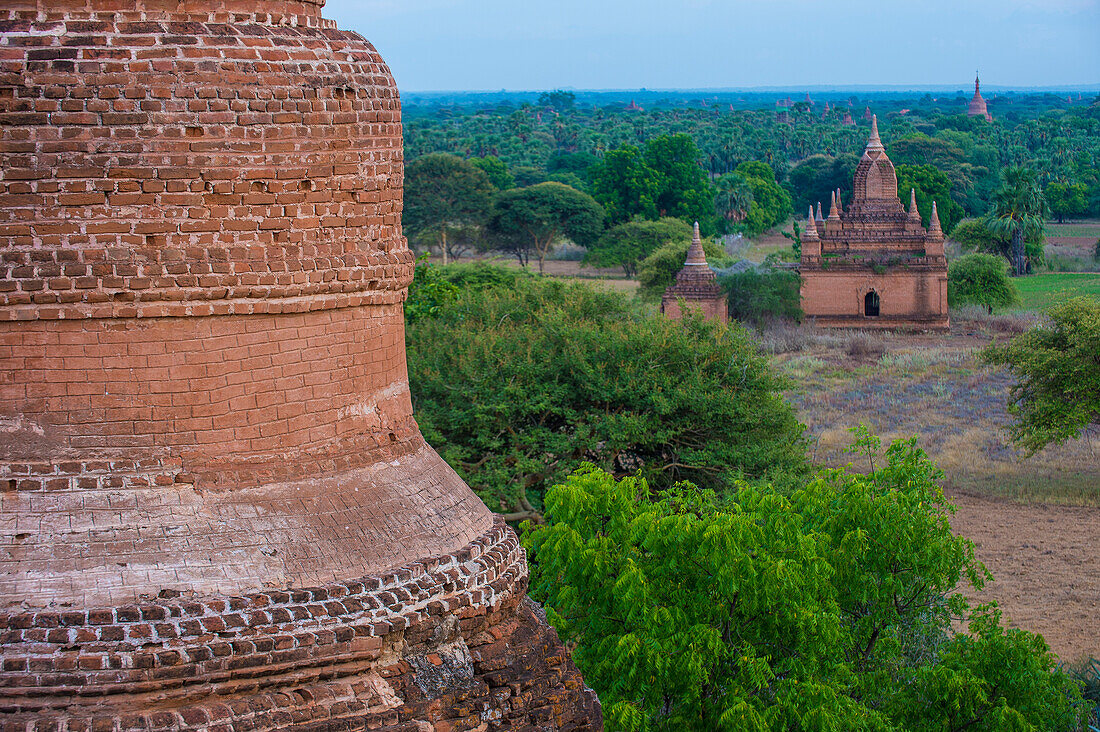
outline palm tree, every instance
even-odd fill
[[[1013,167],[1003,171],[1003,184],[994,194],[994,203],[986,218],[986,224],[995,235],[1011,237],[1010,256],[1015,277],[1026,273],[1024,238],[1041,235],[1048,208],[1038,183],[1035,171],[1022,167]]]

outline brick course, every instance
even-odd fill
[[[401,307],[414,265],[400,228],[403,165],[400,100],[387,67],[369,43],[320,17],[321,0],[16,0],[0,12],[0,593],[0,730],[243,729],[598,729],[601,711],[553,632],[526,598],[527,564],[513,532],[490,512],[423,440],[413,418],[406,371]]]

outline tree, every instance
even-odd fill
[[[660,297],[675,280],[676,275],[684,266],[690,241],[673,241],[661,246],[638,264],[639,292],[648,297]],[[704,239],[702,243],[708,262],[713,266],[726,266],[729,262],[729,257],[721,247],[708,239]]]
[[[714,181],[715,192],[715,207],[717,215],[726,224],[722,228],[727,231],[734,225],[744,220],[747,216],[753,202],[753,190],[747,179],[737,173],[731,173],[720,176]]]
[[[1094,298],[1076,297],[1055,305],[1046,311],[1048,321],[1002,345],[992,344],[982,351],[981,356],[986,362],[1006,366],[1013,372],[1018,381],[1012,388],[1008,411],[1016,419],[1010,428],[1012,440],[1033,454],[1052,443],[1060,444],[1077,437],[1100,424],[1100,302]]]
[[[743,272],[719,277],[719,282],[727,294],[730,316],[738,320],[761,326],[772,320],[785,318],[800,321],[802,317],[800,290],[801,280],[798,273],[784,270],[768,269],[761,271],[750,269]]]
[[[985,219],[963,219],[952,229],[950,237],[959,243],[963,251],[996,254],[1011,263],[1011,238],[994,234]],[[1040,229],[1025,236],[1025,255],[1030,263],[1039,263],[1043,261],[1043,233]]]
[[[493,509],[518,515],[540,511],[544,492],[586,461],[625,476],[639,472],[656,488],[667,488],[683,478],[725,492],[737,477],[800,475],[805,465],[805,444],[793,408],[783,400],[781,382],[743,329],[696,319],[680,322],[657,316],[620,294],[532,276],[502,287],[467,288],[437,316],[409,323],[407,330],[409,375],[417,420],[427,439]]]
[[[985,306],[991,314],[995,307],[1008,307],[1019,302],[1019,293],[1008,273],[1008,266],[1003,258],[988,254],[974,253],[961,256],[952,260],[948,268],[948,298],[950,306],[955,307],[969,304]]]
[[[402,217],[403,226],[411,240],[438,245],[446,262],[448,255],[457,255],[477,241],[489,211],[493,187],[487,175],[472,163],[456,156],[444,154],[430,154],[417,159],[407,166],[405,173],[404,206]]]
[[[645,153],[645,164],[657,174],[656,206],[659,215],[680,218],[688,222],[698,221],[705,225],[711,224],[714,216],[714,191],[705,172],[700,163],[701,154],[692,137],[686,134],[658,136],[647,143]]]
[[[1017,167],[1006,169],[1003,173],[1003,185],[994,193],[994,203],[986,218],[986,223],[994,234],[1011,238],[1011,259],[1015,276],[1023,276],[1027,271],[1024,241],[1025,237],[1042,234],[1047,208],[1037,182],[1035,172],[1028,168]]]
[[[951,198],[951,182],[945,174],[934,166],[926,164],[917,165],[901,164],[896,167],[899,193],[904,203],[908,204],[910,191],[915,189],[918,209],[921,215],[923,225],[928,227],[933,202],[937,202],[937,211],[942,230],[950,233],[963,216],[963,208]]]
[[[621,266],[629,279],[636,275],[638,263],[666,243],[674,241],[683,242],[690,242],[693,230],[683,220],[671,218],[662,218],[656,221],[633,221],[615,226],[605,232],[598,242],[590,247],[584,259],[585,264],[600,267]]]
[[[956,588],[961,580],[979,589],[988,577],[967,540],[953,534],[947,517],[952,510],[936,481],[942,476],[910,439],[890,445],[884,463],[867,474],[825,470],[790,493],[741,484],[732,503],[686,483],[657,493],[643,478],[618,479],[589,466],[547,493],[545,526],[527,526],[523,541],[532,560],[531,594],[545,603],[548,617],[567,644],[576,644],[572,656],[600,697],[610,731],[828,729],[863,730],[1073,730],[1084,716],[1078,687],[1061,671],[1040,636],[1001,627],[995,615],[980,610],[969,617],[972,635],[952,632],[951,619],[967,613],[967,603]],[[856,445],[876,453],[878,440],[863,433]]]
[[[850,153],[845,153],[835,157],[822,154],[811,155],[792,167],[787,177],[787,186],[792,195],[792,205],[796,211],[804,211],[811,205],[821,204],[827,208],[831,195],[837,188],[841,189],[844,200],[850,200],[855,168],[858,163],[858,157]]]
[[[1088,206],[1088,190],[1086,186],[1080,183],[1072,184],[1049,183],[1044,192],[1044,197],[1052,213],[1061,224],[1065,217],[1084,214]]]
[[[494,201],[490,229],[507,248],[534,250],[542,273],[545,259],[554,244],[562,238],[568,238],[582,246],[588,246],[595,242],[603,230],[604,213],[599,204],[588,195],[557,182],[547,182],[525,188],[508,190],[499,194]]]
[[[602,161],[593,167],[591,172],[593,197],[602,205],[607,213],[608,223],[613,225],[627,222],[636,217],[651,220],[659,218],[656,200],[658,193],[658,175],[646,163],[642,152],[637,147],[626,145],[606,153]]]
[[[739,165],[735,172],[746,180],[753,193],[753,201],[748,213],[741,226],[751,235],[757,235],[783,222],[791,214],[791,199],[789,193],[775,182],[775,176],[771,167],[764,163],[756,161],[749,161]]]
[[[556,90],[549,92],[544,92],[539,96],[538,105],[542,107],[549,107],[559,112],[564,112],[574,109],[576,97],[574,93],[562,90]]]
[[[500,158],[493,156],[486,156],[488,157],[476,158],[470,161],[485,173],[494,187],[498,190],[506,190],[515,186],[515,182],[506,165]]]

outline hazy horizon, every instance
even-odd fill
[[[410,92],[525,91],[565,88],[580,90],[775,89],[854,88],[956,90],[970,87],[976,68],[988,89],[1085,88],[1100,86],[1100,0],[929,0],[921,4],[890,0],[825,3],[808,0],[685,0],[675,3],[641,0],[559,0],[554,3],[521,4],[502,0],[481,0],[476,4],[459,0],[329,0],[324,12],[343,29],[360,32],[379,49],[402,89]]]

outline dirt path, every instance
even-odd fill
[[[974,600],[981,602],[997,601],[1010,625],[1042,634],[1054,652],[1064,660],[1072,662],[1083,656],[1100,657],[1100,508],[1017,503],[1009,500],[951,492],[950,497],[958,509],[951,522],[955,530],[975,543],[977,558],[985,564],[995,578]]]

